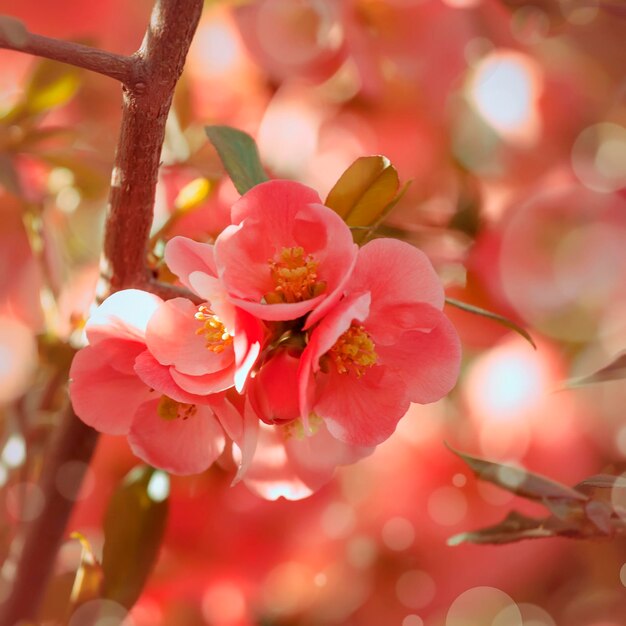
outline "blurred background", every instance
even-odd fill
[[[157,260],[160,239],[179,233],[210,242],[228,222],[228,207],[237,197],[203,131],[204,124],[230,124],[255,136],[264,164],[274,177],[293,178],[317,188],[322,198],[357,156],[386,154],[411,187],[379,231],[417,245],[430,256],[450,296],[502,314],[531,330],[537,350],[503,325],[448,307],[465,347],[462,376],[451,396],[434,405],[412,407],[395,434],[368,459],[337,471],[334,481],[306,500],[266,502],[239,485],[230,489],[231,474],[217,467],[196,477],[173,477],[166,535],[155,570],[124,624],[141,626],[621,626],[626,624],[626,542],[547,539],[503,546],[446,545],[450,535],[500,521],[512,508],[540,516],[543,510],[475,478],[443,441],[472,454],[519,465],[572,485],[590,475],[626,470],[626,385],[619,381],[566,390],[562,382],[597,370],[626,348],[626,6],[619,0],[208,0],[168,122],[154,226]],[[16,528],[39,514],[43,497],[36,485],[44,453],[64,402],[67,368],[93,298],[109,180],[120,118],[121,86],[106,77],[0,50],[0,555],[6,580],[14,567]],[[31,32],[78,41],[125,54],[138,49],[149,17],[152,1],[0,0],[0,12],[23,20]],[[124,439],[102,436],[68,529],[81,531],[99,555],[104,511],[115,487],[135,463]],[[76,568],[78,543],[67,543],[56,566],[60,573]],[[58,489],[81,469],[70,466]]]

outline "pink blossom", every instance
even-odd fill
[[[376,445],[389,437],[411,402],[426,403],[436,401],[448,393],[455,384],[460,364],[460,343],[454,328],[441,311],[444,303],[443,288],[427,257],[409,244],[395,240],[380,239],[368,243],[360,249],[354,272],[344,290],[345,297],[314,329],[302,357],[299,376],[300,405],[305,424],[312,413],[323,419],[331,435],[349,444],[367,446]]]
[[[259,424],[258,440],[254,454],[242,479],[244,484],[252,491],[265,499],[275,500],[281,496],[291,501],[306,498],[330,481],[337,466],[351,464],[372,453],[375,448],[347,444],[333,437],[321,420],[313,420],[312,428],[314,432],[307,437],[300,421],[293,421],[287,424],[271,426],[263,423]]]
[[[136,290],[126,290],[114,294],[101,305],[87,323],[86,330],[90,345],[78,352],[72,363],[70,393],[74,410],[81,419],[101,432],[126,436],[134,453],[145,461],[174,473],[185,474],[203,471],[223,452],[225,437],[219,416],[224,415],[222,392],[233,386],[238,375],[244,378],[253,364],[248,354],[236,355],[232,336],[206,304],[198,307],[185,298],[177,298],[166,302],[151,294]],[[258,340],[247,344],[254,355],[259,349]],[[229,421],[228,427],[231,431],[234,427]]]
[[[355,263],[357,250],[348,227],[337,214],[323,204],[315,191],[299,183],[283,180],[273,180],[254,187],[233,205],[231,213],[232,224],[221,233],[213,246],[195,243],[180,237],[172,239],[166,248],[165,259],[170,268],[187,285],[216,306],[218,296],[259,319],[276,321],[296,319],[308,314],[307,327],[316,322],[336,303]]]

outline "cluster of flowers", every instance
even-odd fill
[[[329,479],[336,465],[357,461],[390,436],[411,402],[429,403],[446,395],[457,381],[461,347],[454,328],[443,314],[444,290],[426,255],[404,242],[378,238],[358,249],[344,220],[323,204],[315,191],[294,181],[274,180],[254,187],[232,206],[231,223],[211,245],[176,236],[165,245],[165,262],[191,294],[165,301],[153,294],[137,290],[118,291],[103,302],[86,324],[88,345],[77,353],[71,368],[70,396],[76,413],[86,423],[104,433],[126,435],[134,454],[153,465],[177,474],[200,473],[217,460],[232,459],[238,468],[236,477],[265,497],[305,497]]]

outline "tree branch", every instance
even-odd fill
[[[103,262],[100,270],[113,291],[133,286],[145,285],[149,279],[145,263],[162,145],[167,117],[176,83],[182,71],[187,52],[202,9],[202,0],[159,0],[156,4],[142,45],[137,54],[138,78],[134,86],[124,89],[122,127],[112,177],[110,203],[106,225]]]
[[[186,56],[202,10],[203,0],[157,0],[142,46],[132,58],[116,57],[121,63],[116,71],[108,53],[94,54],[91,48],[83,59],[74,44],[53,43],[51,48],[42,47],[42,39],[28,34],[30,49],[22,43],[20,48],[15,47],[16,31],[8,37],[14,43],[6,46],[38,54],[45,50],[54,50],[52,58],[90,69],[105,67],[121,79],[118,70],[124,75],[123,111],[120,134],[113,171],[102,261],[102,273],[106,281],[106,294],[125,288],[142,288],[159,292],[170,297],[183,292],[173,287],[167,289],[155,282],[145,264],[160,157],[167,117],[176,83],[182,71]],[[46,509],[26,530],[25,539],[12,592],[0,615],[0,626],[12,626],[22,620],[32,620],[36,616],[73,503],[58,493],[55,481],[58,470],[66,462],[78,460],[88,464],[97,441],[98,433],[78,420],[72,411],[68,409],[57,441],[53,443],[41,484],[46,501]],[[6,37],[6,30],[0,22],[0,37]]]
[[[55,558],[82,481],[83,476],[78,476],[78,468],[86,468],[90,461],[98,439],[98,433],[77,418],[69,406],[64,415],[57,438],[52,442],[50,453],[42,470],[40,487],[45,496],[44,506],[40,514],[26,529],[23,546],[13,587],[13,592],[4,606],[0,620],[1,626],[12,626],[24,620],[34,619],[54,564]],[[63,483],[63,495],[59,491],[57,485],[59,470],[69,461],[84,464],[76,466],[75,480],[70,485]]]
[[[0,47],[54,60],[85,69],[110,77],[128,85],[133,84],[135,61],[132,57],[115,54],[77,43],[69,42],[29,33],[22,23],[7,16],[0,16]]]

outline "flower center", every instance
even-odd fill
[[[305,255],[303,247],[296,247],[282,248],[277,260],[270,259],[268,262],[275,287],[274,291],[264,294],[265,302],[269,304],[282,303],[293,303],[308,300],[317,296],[324,292],[326,288],[326,282],[318,281],[317,269],[319,264],[312,255]]]
[[[285,440],[293,438],[302,441],[306,436],[305,429],[301,419],[299,418],[282,425],[283,436]],[[322,418],[314,413],[311,413],[308,420],[310,432],[313,435],[317,433],[323,422]]]
[[[350,328],[341,335],[331,349],[327,354],[330,359],[340,374],[346,374],[353,371],[359,379],[364,374],[367,369],[376,364],[378,357],[375,351],[375,347],[374,343],[365,329],[361,325],[353,324]]]
[[[229,334],[224,325],[205,305],[200,305],[194,316],[196,320],[202,322],[202,326],[196,330],[196,334],[204,336],[206,340],[206,348],[214,353],[219,354],[223,352],[233,341],[233,337]]]
[[[198,406],[191,404],[180,403],[164,395],[161,397],[157,409],[158,416],[167,421],[178,419],[186,420],[196,414]]]

